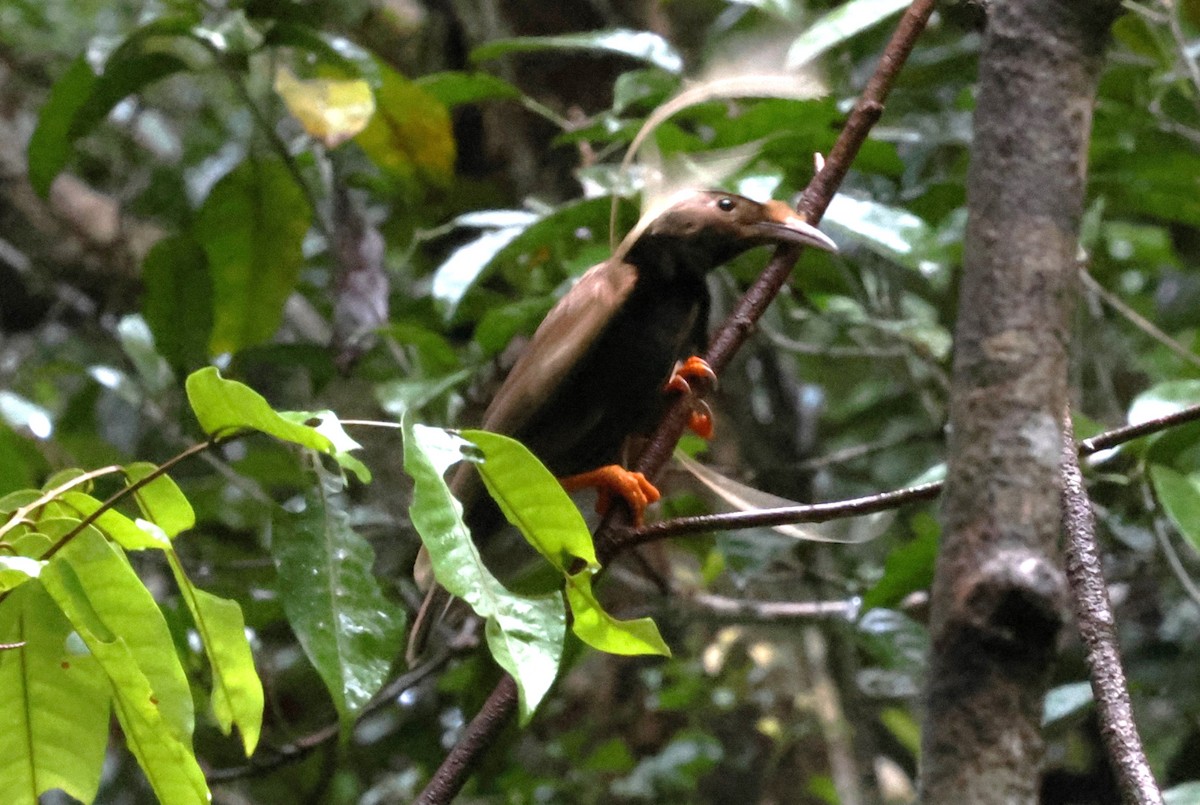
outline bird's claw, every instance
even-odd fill
[[[684,361],[677,362],[666,385],[666,390],[687,394],[691,393],[692,389],[691,384],[697,381],[701,381],[713,388],[717,382],[717,375],[705,360],[697,356],[692,356]]]
[[[709,405],[704,400],[694,399],[692,403],[693,410],[689,414],[687,428],[697,435],[707,440],[712,438],[715,431],[713,414]]]
[[[658,490],[642,473],[630,471],[617,465],[608,465],[594,470],[560,479],[560,483],[567,491],[574,491],[585,488],[596,488],[598,493],[596,511],[603,516],[611,506],[614,494],[619,495],[624,501],[632,513],[634,525],[639,526],[643,523],[645,510],[650,504],[659,500],[661,496]]]

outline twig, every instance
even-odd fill
[[[935,0],[913,0],[886,47],[878,65],[821,170],[809,184],[798,208],[810,223],[818,222],[844,179],[856,154],[883,110],[883,102],[935,6]],[[505,674],[461,739],[439,768],[417,802],[427,805],[447,804],[462,789],[471,768],[517,706],[516,684]],[[718,376],[747,337],[768,305],[788,279],[801,250],[786,246],[778,248],[768,265],[714,337],[706,358]],[[638,459],[636,469],[653,477],[665,465],[683,431],[691,406],[689,401],[682,399],[672,406]],[[601,525],[596,538],[598,556],[603,564],[615,554],[618,546],[607,534],[611,520]]]
[[[1162,797],[1145,756],[1134,718],[1115,633],[1114,620],[1095,536],[1094,514],[1083,484],[1070,416],[1063,417],[1062,475],[1063,491],[1062,521],[1066,538],[1066,572],[1071,589],[1076,621],[1085,646],[1092,687],[1101,721],[1101,732],[1126,801],[1132,803],[1163,803]]]
[[[512,676],[505,674],[489,696],[480,711],[469,724],[461,737],[415,802],[418,805],[434,805],[450,802],[461,789],[471,770],[511,716],[517,704],[517,688]]]
[[[1079,445],[1079,455],[1086,456],[1111,448],[1140,437],[1153,434],[1177,425],[1200,420],[1200,403],[1172,413],[1136,424],[1114,429],[1081,441]]]
[[[208,783],[225,782],[266,773],[288,764],[299,761],[324,744],[336,738],[340,733],[340,723],[335,721],[298,739],[270,750],[275,754],[269,759],[252,759],[250,763],[241,766],[210,770],[205,776]],[[432,655],[426,662],[399,676],[379,691],[364,708],[358,721],[388,704],[405,691],[413,687],[437,670],[450,658],[451,652],[444,649]]]
[[[677,536],[718,531],[819,522],[869,514],[896,508],[903,504],[936,498],[941,492],[942,482],[938,481],[869,496],[833,502],[707,515],[680,517],[636,527],[613,527],[612,534],[622,550],[637,545]]]
[[[752,622],[762,624],[788,624],[839,619],[853,621],[862,607],[858,599],[832,601],[770,601],[741,599],[706,593],[696,593],[680,599],[682,607],[692,613],[722,621]]]
[[[1171,337],[1115,295],[1098,283],[1085,267],[1081,267],[1079,273],[1083,285],[1145,334],[1162,345],[1193,366],[1200,367],[1200,357]]]

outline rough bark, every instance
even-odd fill
[[[1075,257],[1092,109],[1108,28],[1119,6],[1110,0],[1015,0],[993,4],[982,53],[972,163],[968,181],[969,216],[956,338],[947,483],[942,510],[943,536],[932,596],[931,628],[932,648],[923,736],[922,803],[1035,802],[1042,759],[1041,708],[1058,633],[1065,618],[1065,587],[1055,544],[1059,526],[1059,419],[1067,401],[1067,345],[1075,285]]]

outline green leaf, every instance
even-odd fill
[[[25,556],[0,554],[0,592],[11,590],[30,580],[38,578],[46,562]]]
[[[140,487],[134,494],[139,507],[147,519],[163,530],[167,536],[173,538],[182,532],[193,528],[195,524],[195,515],[190,503],[176,484],[169,476],[162,474]],[[124,467],[130,485],[140,481],[158,470],[158,466],[147,462],[137,462]]]
[[[1142,392],[1136,396],[1128,411],[1127,418],[1129,424],[1135,425],[1172,414],[1196,404],[1200,404],[1200,380],[1192,379],[1185,379],[1162,382]]]
[[[493,59],[512,53],[588,50],[608,52],[651,63],[673,74],[681,74],[683,67],[683,59],[667,40],[655,33],[622,29],[612,29],[555,36],[509,38],[492,41],[477,47],[470,55],[471,61],[476,63]]]
[[[578,508],[550,471],[521,443],[506,436],[479,430],[465,430],[461,435],[480,449],[484,461],[475,464],[489,493],[497,503],[508,521],[519,529],[528,542],[556,568],[564,573],[571,573],[575,559],[583,560],[590,568],[599,568],[590,532]]]
[[[383,80],[376,94],[376,113],[364,130],[355,137],[355,141],[378,167],[395,177],[405,180],[414,179],[436,186],[446,185],[453,175],[456,147],[450,118],[446,107],[418,85],[393,70],[381,67]]]
[[[42,582],[118,687],[124,683],[106,664],[106,651],[119,643],[122,651],[127,652],[153,692],[157,708],[173,734],[181,740],[189,740],[195,723],[190,689],[164,617],[147,589],[131,568],[126,558],[91,527],[84,529],[48,562],[41,575]],[[48,523],[42,522],[41,529],[49,532]]]
[[[93,529],[85,529],[49,562],[42,574],[43,584],[102,668],[111,685],[115,709],[130,748],[160,801],[175,803],[209,803],[210,795],[191,746],[193,719],[191,693],[164,618],[124,558]]]
[[[164,549],[170,544],[166,534],[157,529],[143,529],[131,519],[115,509],[107,508],[90,524],[126,550]],[[79,520],[89,517],[101,508],[102,502],[87,494],[73,490],[61,494],[55,502],[66,514],[77,514]]]
[[[310,226],[312,213],[301,187],[279,160],[250,158],[217,183],[197,213],[191,232],[206,252],[213,282],[214,320],[210,349],[213,354],[232,352],[270,340],[280,325],[284,303],[295,286],[303,260],[302,241]]]
[[[1194,805],[1200,801],[1200,782],[1193,781],[1174,786],[1163,792],[1164,805]]]
[[[71,65],[64,74],[54,85],[38,117],[38,123],[31,137],[28,148],[29,178],[35,190],[43,197],[48,196],[51,183],[66,164],[73,143],[72,124],[77,113],[92,93],[96,78],[84,57],[80,56]]]
[[[1196,549],[1200,549],[1200,484],[1194,476],[1186,476],[1162,464],[1150,464],[1149,473],[1156,497],[1177,529]]]
[[[258,430],[281,440],[329,454],[334,448],[329,439],[312,427],[290,421],[277,413],[263,397],[244,384],[222,378],[216,367],[207,367],[190,374],[185,383],[188,399],[204,431],[211,436],[218,437],[245,429]]]
[[[245,624],[241,608],[235,601],[220,598],[193,586],[186,574],[174,550],[168,550],[167,555],[178,586],[194,622],[209,661],[212,680],[211,704],[214,716],[223,733],[229,735],[234,723],[238,726],[247,758],[253,753],[261,733],[264,699],[263,687],[254,665],[253,655],[245,630]]]
[[[594,595],[590,579],[595,571],[588,569],[568,578],[566,591],[573,615],[572,630],[583,642],[599,650],[618,655],[637,655],[652,654],[670,657],[671,653],[653,620],[648,617],[625,621],[618,620],[604,610]]]
[[[787,69],[793,70],[811,61],[819,55],[851,38],[860,32],[887,19],[910,5],[910,0],[850,0],[824,15],[805,30],[790,46],[786,60]]]
[[[939,538],[939,528],[935,519],[925,513],[914,516],[912,526],[916,534],[916,538],[899,546],[890,552],[885,562],[883,576],[863,595],[863,611],[878,607],[890,607],[895,605],[911,592],[928,588],[932,583]]]
[[[532,597],[518,596],[506,589],[486,568],[464,522],[462,505],[452,494],[443,477],[451,466],[464,458],[463,449],[473,449],[465,440],[445,430],[407,423],[404,442],[405,470],[415,481],[409,516],[427,548],[436,580],[452,594],[464,599],[486,622],[486,635],[493,657],[517,682],[522,723],[527,721],[552,684],[561,661],[565,631],[565,608],[560,593]]]
[[[40,794],[56,788],[83,802],[92,802],[98,790],[109,732],[111,694],[108,681],[95,659],[87,653],[72,649],[71,626],[40,584],[30,584],[14,591],[0,606],[0,643],[25,643],[21,648],[0,652],[0,707],[5,713],[5,728],[0,731],[0,787],[10,805],[35,805]]]
[[[386,680],[404,628],[404,612],[384,596],[372,572],[374,555],[369,545],[351,528],[347,514],[326,497],[320,484],[304,496],[301,510],[294,513],[278,509],[273,521],[272,551],[278,574],[278,590],[289,621],[303,649],[326,684],[346,732],[353,724],[354,719]]]
[[[146,256],[142,264],[143,295],[142,313],[153,334],[157,350],[172,366],[179,368],[206,364],[213,327],[213,280],[205,251],[194,238],[185,233],[160,240]]]
[[[482,72],[469,73],[454,71],[446,71],[423,76],[415,81],[417,85],[446,108],[488,100],[521,98],[522,94],[519,89],[501,78]]]
[[[310,426],[328,439],[331,445],[330,454],[343,469],[355,474],[362,483],[370,483],[371,474],[368,468],[355,457],[351,455],[351,451],[361,449],[361,445],[346,432],[341,422],[333,412],[327,410],[315,412],[299,411],[290,411],[278,412],[281,417],[296,424],[315,423]]]

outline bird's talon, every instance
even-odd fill
[[[711,388],[717,384],[717,375],[706,361],[697,356],[692,356],[687,359],[676,364],[666,387],[668,391],[675,391],[686,394],[692,391],[692,383],[699,381]]]
[[[592,487],[597,489],[598,493],[596,511],[603,516],[612,505],[613,494],[619,495],[630,509],[635,526],[642,524],[646,507],[660,499],[660,492],[642,473],[629,471],[617,465],[608,465],[592,471],[560,479],[560,483],[566,490],[571,491]]]
[[[712,411],[708,404],[701,400],[696,400],[694,408],[690,413],[687,425],[688,429],[697,435],[707,440],[713,437],[715,429]]]

